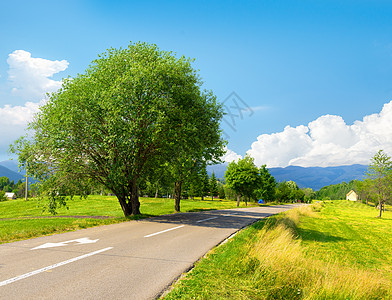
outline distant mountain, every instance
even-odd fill
[[[362,180],[364,177],[368,166],[355,164],[357,165],[330,167],[308,167],[290,166],[283,168],[269,168],[270,173],[273,175],[278,182],[293,180],[301,188],[309,187],[314,190],[318,190],[325,186],[336,184],[343,182],[348,182],[355,179]],[[0,164],[0,177],[5,176],[16,182],[20,179],[24,179],[25,172],[18,172],[18,166],[16,161],[2,161]],[[220,164],[218,165],[208,166],[206,170],[210,176],[214,171],[216,178],[224,178],[224,175],[227,168],[227,164]]]
[[[330,167],[308,167],[308,168],[296,166],[289,166],[285,168],[269,168],[270,172],[278,182],[291,180],[297,183],[300,188],[309,187],[314,190],[318,190],[327,185],[336,184],[343,182],[348,182],[355,179],[362,180],[364,177],[368,167],[365,165],[357,165]]]
[[[8,177],[12,182],[12,179],[15,183],[19,181],[20,180],[24,181],[24,177],[23,175],[13,171],[1,165],[0,166],[0,177]]]
[[[224,175],[226,171],[228,165],[226,164],[219,164],[215,165],[207,166],[207,172],[210,177],[213,171],[216,177],[217,178],[224,178]]]
[[[25,172],[19,172],[19,169],[17,161],[13,160],[5,160],[7,161],[2,161],[0,162],[0,166],[2,166],[8,168],[8,169],[17,173],[22,173],[20,174],[25,175]]]
[[[367,170],[367,166],[355,164],[357,165],[330,167],[308,167],[290,166],[283,168],[269,168],[270,173],[273,175],[278,182],[293,180],[301,188],[309,187],[314,190],[318,190],[327,185],[336,184],[343,182],[348,182],[355,179],[362,180],[364,177]],[[208,165],[207,170],[210,175],[213,171],[217,178],[223,178],[227,165],[225,164],[219,164],[221,165],[209,166]]]

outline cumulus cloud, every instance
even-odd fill
[[[0,107],[0,128],[2,128],[2,132],[0,138],[0,160],[7,159],[7,154],[8,148],[11,143],[24,134],[28,123],[32,120],[35,113],[38,112],[40,103],[27,102],[24,106],[17,106],[5,105],[4,107]]]
[[[378,150],[382,149],[392,154],[392,101],[384,105],[381,113],[365,116],[362,121],[355,121],[353,125],[347,125],[342,117],[333,115],[325,115],[320,117],[314,121],[310,122],[307,126],[303,125],[296,127],[286,126],[282,132],[277,133],[260,135],[247,152],[250,155],[255,158],[256,165],[266,164],[270,167],[284,167],[290,165],[294,165],[307,167],[312,166],[322,166],[320,167],[356,164],[368,164],[370,159]]]
[[[69,64],[66,60],[57,61],[59,60],[53,61],[41,58],[33,58],[29,52],[22,50],[16,50],[8,56],[7,62],[9,65],[9,69],[8,73],[10,82],[12,86],[12,92],[16,95],[29,100],[40,99],[48,92],[52,92],[61,87],[61,81],[57,81],[50,79],[54,74],[66,70]]]
[[[66,60],[54,61],[41,58],[33,58],[29,52],[22,50],[17,50],[8,55],[7,63],[9,64],[8,79],[13,95],[27,102],[23,105],[16,106],[4,101],[5,99],[0,99],[4,103],[8,103],[0,105],[0,126],[1,130],[0,141],[0,160],[7,159],[7,151],[10,144],[16,139],[24,134],[28,123],[32,120],[35,113],[39,111],[39,106],[44,103],[43,97],[48,92],[53,92],[61,87],[61,81],[57,81],[50,78],[56,73],[66,70],[69,64]]]
[[[3,126],[9,125],[25,127],[32,119],[34,115],[38,111],[40,103],[28,102],[23,106],[17,106],[5,105],[2,109],[0,106],[0,125]]]
[[[238,159],[242,159],[242,156],[229,149],[226,146],[225,151],[226,149],[226,153],[222,158],[222,160],[227,163],[229,163],[233,161],[237,161]]]

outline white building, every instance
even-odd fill
[[[6,198],[11,199],[16,199],[16,197],[15,193],[10,192],[6,192],[5,195]]]
[[[350,192],[346,194],[346,200],[355,201],[359,200],[358,199],[358,196],[356,192],[352,190]]]

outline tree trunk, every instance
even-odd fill
[[[138,187],[136,181],[137,180],[132,180],[131,199],[130,199],[132,211],[132,215],[140,215],[140,209],[139,192]]]
[[[158,198],[158,186],[156,187],[155,198]]]
[[[239,195],[237,195],[237,207],[239,207],[240,201],[241,196]]]
[[[180,212],[180,207],[181,193],[181,189],[182,181],[176,181],[175,184],[175,196],[174,194],[175,202],[175,210],[176,212]]]
[[[131,215],[132,211],[127,202],[126,203],[126,198],[124,194],[118,194],[116,195],[119,201],[121,207],[123,211],[125,217]]]
[[[383,206],[380,200],[379,202],[379,218],[381,218],[382,212],[382,206]]]
[[[245,195],[245,203],[247,207],[247,197]],[[249,199],[250,201],[250,198]]]
[[[202,202],[204,200],[204,196],[202,194],[201,199]]]

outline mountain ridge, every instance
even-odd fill
[[[325,186],[336,184],[343,182],[348,182],[355,179],[359,180],[363,179],[367,170],[367,165],[354,164],[352,165],[348,165],[328,167],[312,167],[290,166],[284,167],[268,168],[271,175],[279,182],[292,180],[301,188],[311,188],[314,190],[318,190]],[[228,164],[218,164],[220,165],[208,166],[207,170],[210,175],[213,171],[217,178],[223,178]]]
[[[307,167],[293,166],[269,168],[270,173],[279,182],[292,180],[301,188],[311,188],[314,190],[318,190],[325,186],[336,184],[343,182],[348,182],[355,179],[362,180],[364,177],[368,167],[365,165],[354,164],[354,165],[327,167]],[[18,171],[17,163],[13,161],[2,161],[0,164],[0,177],[4,176],[16,182],[20,179],[23,180],[25,173]],[[227,168],[227,164],[217,164],[219,165],[208,166],[207,170],[210,176],[214,171],[216,178],[224,178],[224,174]]]
[[[22,173],[16,172],[6,167],[0,161],[0,177],[8,177],[10,180],[11,182],[13,179],[14,183],[15,183],[19,181],[20,180],[24,181],[24,176]]]

